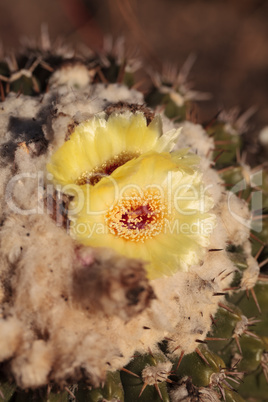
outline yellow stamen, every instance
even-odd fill
[[[82,185],[86,184],[95,185],[100,181],[102,177],[112,174],[114,170],[123,165],[130,160],[134,158],[139,156],[138,152],[121,152],[121,153],[106,161],[101,165],[96,167],[90,171],[86,171],[81,174],[76,181],[76,185]]]
[[[147,190],[142,196],[140,195],[134,194],[130,197],[120,200],[106,215],[106,223],[110,232],[114,235],[132,241],[143,242],[147,239],[151,239],[161,233],[164,227],[166,216],[166,207],[160,195],[151,190]]]

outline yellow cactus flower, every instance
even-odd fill
[[[157,152],[168,152],[172,149],[179,134],[179,130],[173,129],[163,135],[162,130],[162,122],[160,116],[156,116],[148,126],[144,114],[140,112],[132,113],[127,111],[121,114],[119,113],[113,113],[106,119],[100,116],[95,116],[91,119],[83,122],[76,127],[70,138],[52,156],[50,162],[47,166],[48,172],[52,174],[54,183],[59,184],[63,186],[75,183],[79,185],[88,184],[94,185],[104,176],[111,173],[120,166],[146,152],[153,150]]]
[[[128,162],[117,169],[109,176],[105,177],[94,186],[86,185],[73,187],[77,194],[69,211],[69,217],[71,221],[70,233],[76,239],[85,245],[97,247],[110,247],[129,257],[142,259],[147,262],[146,267],[150,279],[173,274],[179,270],[188,270],[190,265],[198,263],[209,243],[209,239],[215,224],[215,216],[209,212],[213,205],[213,201],[202,184],[202,175],[196,166],[197,158],[184,151],[175,154],[151,152],[146,153]]]

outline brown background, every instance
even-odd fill
[[[255,115],[250,119],[251,127],[248,136],[257,137],[259,129],[268,124],[268,0],[263,0],[0,0],[0,40],[4,43],[6,48],[19,46],[19,38],[23,36],[39,37],[41,23],[48,23],[50,35],[54,39],[60,35],[73,42],[83,42],[92,47],[97,49],[101,46],[104,35],[109,34],[116,36],[124,34],[129,48],[139,47],[145,63],[153,63],[158,67],[165,59],[181,67],[190,53],[196,54],[197,58],[190,75],[190,79],[198,90],[212,92],[213,100],[200,104],[201,109],[199,119],[203,121],[210,119],[221,108],[229,109],[239,105],[243,111],[255,104],[258,109]]]

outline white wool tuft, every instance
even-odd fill
[[[208,158],[212,158],[212,152],[214,149],[214,143],[213,138],[209,137],[204,129],[201,125],[195,124],[188,121],[184,121],[179,127],[182,127],[182,132],[177,142],[176,149],[184,148],[189,147],[195,152],[199,155]]]
[[[53,360],[53,356],[52,351],[49,346],[45,341],[41,340],[35,340],[31,345],[29,349],[25,349],[25,351],[12,361],[11,365],[16,381],[18,385],[25,388],[42,386],[44,384],[48,382],[48,376],[51,369],[51,365]]]
[[[243,199],[239,199],[236,195],[230,192],[226,192],[221,201],[216,209],[221,212],[221,220],[224,227],[226,231],[229,241],[235,245],[243,245],[248,240],[250,231],[250,214],[247,203]]]
[[[20,346],[23,339],[23,329],[21,321],[14,317],[11,317],[7,319],[0,319],[0,334],[1,332],[0,341],[0,362],[11,358],[18,350]]]

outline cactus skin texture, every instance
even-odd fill
[[[221,182],[219,189],[235,190],[247,209],[253,207],[254,193],[262,191],[262,207],[253,218],[251,243],[245,238],[246,246],[242,247],[238,240],[226,245],[227,255],[234,267],[234,274],[226,278],[225,265],[219,273],[226,286],[213,294],[214,300],[219,297],[218,307],[213,310],[207,334],[196,336],[196,346],[185,353],[180,344],[180,327],[177,327],[177,338],[171,339],[163,333],[163,337],[157,337],[144,353],[141,346],[129,359],[123,360],[119,352],[117,357],[123,364],[109,363],[106,374],[87,375],[85,367],[77,367],[78,375],[55,376],[45,384],[27,385],[16,377],[16,370],[12,368],[12,353],[3,356],[1,366],[0,401],[18,402],[23,401],[139,402],[220,401],[234,402],[247,401],[266,401],[268,393],[268,284],[267,267],[268,249],[267,245],[268,231],[268,173],[262,168],[250,168],[239,154],[243,144],[243,133],[247,116],[222,113],[203,129],[200,125],[198,130],[204,132],[208,142],[212,137],[216,148],[208,150],[208,162],[219,175]],[[110,82],[129,90],[135,83],[135,69],[112,51],[104,56],[89,52],[78,56],[72,49],[59,45],[44,46],[48,38],[43,38],[38,46],[25,48],[16,58],[16,63],[4,58],[0,63],[0,91],[3,109],[11,96],[27,96],[27,100],[38,97],[42,94],[68,85],[80,89],[89,85],[102,85],[106,88]],[[149,122],[157,110],[161,110],[163,121],[171,119],[179,125],[187,119],[194,105],[192,100],[203,98],[187,89],[186,81],[177,81],[176,76],[168,77],[164,74],[155,74],[151,88],[145,97],[146,103],[142,104],[142,95],[136,95],[136,100],[132,102],[127,97],[110,101],[109,107],[117,111],[124,109],[143,112]],[[14,148],[40,156],[50,140],[48,135],[44,138],[25,134],[23,128],[17,127],[18,138],[14,138],[1,148],[2,155],[7,161],[11,153],[16,154]],[[110,279],[104,257],[88,254],[83,246],[74,249],[78,267],[90,265],[91,258],[98,261],[99,266],[103,266],[103,276],[95,283],[115,286],[117,279]],[[147,295],[140,309],[135,310],[128,306],[128,318],[122,310],[121,317],[127,327],[130,314],[134,316],[146,308],[156,296],[141,272],[143,287]],[[101,319],[103,310],[113,315],[128,302],[128,287],[115,307],[109,306],[110,299],[103,296],[96,304]],[[7,320],[8,291],[12,285],[12,276],[1,275],[2,284],[0,289],[3,306],[2,313],[3,320]],[[209,294],[216,279],[200,279],[199,287]],[[54,220],[57,212],[67,226],[65,215],[52,209],[58,193],[51,193],[52,210],[50,214]],[[70,121],[62,111],[61,118],[66,118],[69,134],[82,118]],[[86,301],[74,299],[79,311],[86,305]],[[56,112],[51,108],[48,113],[52,122]],[[63,198],[61,208],[69,204],[69,199]],[[43,343],[47,335],[42,333],[39,338]],[[129,284],[133,297],[136,287]],[[142,267],[136,267],[134,262],[132,274]],[[81,280],[78,273],[75,279],[79,285]],[[25,222],[19,232],[19,237],[26,226]],[[21,365],[27,367],[27,356]],[[17,256],[13,256],[13,263],[16,267]],[[144,331],[150,331],[150,327],[143,326]],[[108,261],[117,261],[113,255]],[[211,254],[222,250],[212,249]],[[14,325],[14,331],[22,331]],[[99,269],[93,268],[96,276]],[[65,249],[73,247],[68,243]],[[184,320],[192,320],[191,315]],[[100,338],[104,330],[100,328]],[[192,280],[197,280],[193,273]]]

